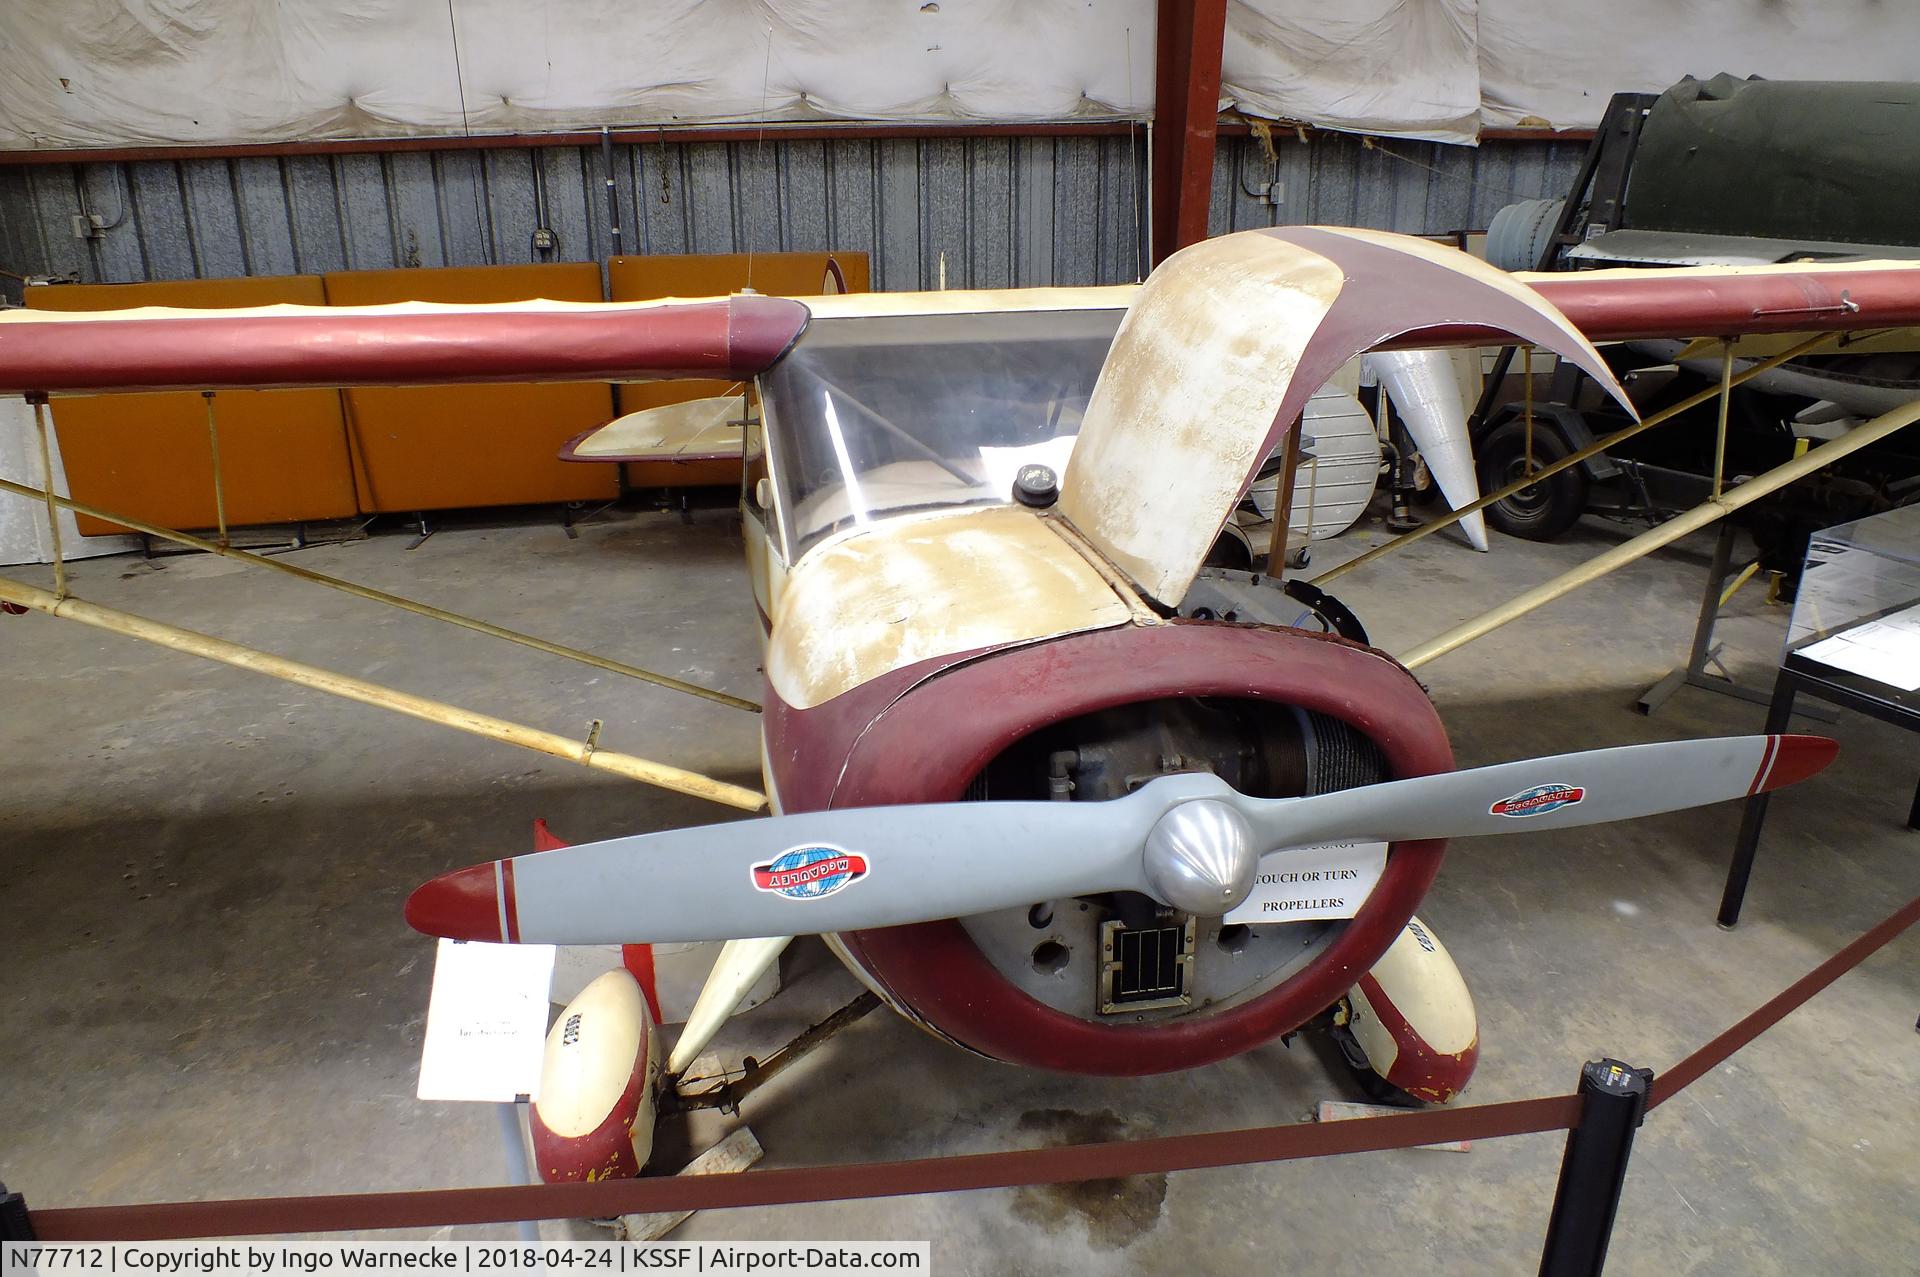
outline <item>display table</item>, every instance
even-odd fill
[[[1769,709],[1766,732],[1785,733],[1797,697],[1806,695],[1920,732],[1920,506],[1912,506],[1831,528],[1811,540]],[[1748,797],[1719,912],[1720,926],[1737,924],[1765,818],[1769,794]],[[1907,827],[1920,829],[1920,790],[1917,786]]]

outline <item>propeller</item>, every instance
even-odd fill
[[[1244,796],[1210,773],[1159,777],[1124,798],[1103,802],[977,802],[829,810],[639,835],[494,861],[450,872],[419,887],[406,902],[407,922],[426,934],[470,940],[572,944],[725,940],[854,930],[965,916],[1051,899],[1114,891],[1138,891],[1191,914],[1219,917],[1247,898],[1265,853],[1335,842],[1387,842],[1567,828],[1645,816],[1747,796],[1793,783],[1826,767],[1838,748],[1821,736],[1769,735],[1644,744],[1531,759],[1296,798],[1269,799]]]

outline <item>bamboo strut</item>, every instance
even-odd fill
[[[36,499],[47,498],[50,511],[54,505],[202,551],[259,566],[371,601],[394,607],[588,665],[749,712],[761,711],[756,703],[592,653],[559,644],[272,558],[218,543],[49,492],[0,478],[0,491]]]
[[[759,792],[664,764],[596,747],[594,739],[585,743],[550,732],[460,708],[153,620],[69,597],[64,599],[35,586],[0,576],[0,599],[58,617],[281,679],[294,684],[571,761],[598,770],[749,811],[764,807],[767,799]]]
[[[56,597],[66,598],[69,588],[66,562],[64,558],[61,531],[58,523],[55,499],[52,494],[54,482],[51,460],[48,423],[48,404],[44,394],[32,399],[42,478],[46,490],[44,494],[53,558]]]
[[[1529,345],[1523,348],[1524,438],[1525,456],[1523,476],[1532,476],[1534,472],[1534,416],[1533,405],[1534,385],[1532,359],[1533,347]]]
[[[1311,584],[1320,587],[1350,571],[1457,522],[1636,435],[1665,422],[1724,392],[1721,384],[1714,385],[1564,457],[1496,491],[1384,543],[1313,578]],[[1813,336],[1730,377],[1724,384],[1728,389],[1771,370],[1840,335],[1825,333]]]
[[[1722,343],[1721,373],[1716,434],[1715,455],[1711,496],[1718,499],[1724,488],[1724,469],[1731,397],[1730,393],[1733,370],[1733,353],[1734,341],[1730,339]]]
[[[1419,645],[1400,657],[1401,663],[1413,670],[1612,571],[1638,559],[1845,456],[1890,435],[1920,418],[1920,399],[1892,411],[1720,495],[1471,620]]]
[[[224,548],[231,543],[226,521],[220,450],[215,402],[215,391],[202,391],[206,407],[206,417],[209,436],[213,492],[215,503],[219,545]]]

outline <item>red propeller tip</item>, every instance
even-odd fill
[[[1835,759],[1839,748],[1837,742],[1829,738],[1807,735],[1781,735],[1773,738],[1774,745],[1756,777],[1752,793],[1765,792],[1799,782],[1821,771]]]
[[[456,870],[427,881],[410,895],[405,906],[405,919],[410,926],[424,934],[459,940],[498,942],[504,940],[500,876],[492,862]]]

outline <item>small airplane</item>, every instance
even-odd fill
[[[875,994],[915,1024],[965,1049],[1019,1066],[1132,1076],[1207,1065],[1312,1025],[1333,1034],[1349,1062],[1417,1101],[1449,1101],[1474,1071],[1480,1034],[1467,986],[1431,927],[1415,917],[1451,838],[1575,827],[1739,798],[1804,779],[1833,759],[1831,740],[1759,735],[1606,749],[1455,771],[1445,729],[1419,681],[1386,654],[1334,633],[1182,611],[1225,522],[1313,394],[1359,354],[1514,342],[1556,351],[1633,411],[1593,342],[1626,338],[1855,330],[1920,324],[1920,265],[1869,263],[1515,276],[1420,239],[1349,228],[1275,228],[1213,238],[1173,254],[1141,286],[561,304],[0,315],[0,386],[28,391],[670,377],[752,381],[758,411],[742,417],[744,541],[766,656],[762,764],[772,816],[538,852],[452,871],[413,892],[405,917],[427,935],[509,943],[727,942],[665,1070],[684,1071],[794,935],[819,934]],[[660,1084],[642,1035],[643,1089]]]

